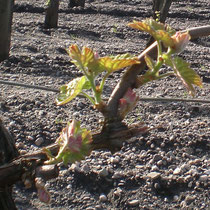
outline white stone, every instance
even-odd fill
[[[158,172],[151,172],[147,174],[147,177],[153,180],[159,178],[161,174]]]
[[[178,175],[181,174],[181,168],[176,168],[173,172],[174,175]]]
[[[139,204],[139,200],[135,199],[135,200],[128,201],[128,204],[131,206],[137,206]]]
[[[101,194],[99,198],[100,201],[102,202],[106,202],[107,200],[107,196],[103,194]]]

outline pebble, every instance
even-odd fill
[[[128,204],[131,206],[137,206],[139,204],[139,200],[135,199],[135,200],[128,201]]]
[[[99,201],[104,202],[108,201],[107,200],[107,196],[103,194],[101,194],[99,198]]]
[[[155,165],[153,165],[151,169],[151,171],[158,171],[160,169]]]
[[[147,178],[152,179],[152,180],[156,179],[160,177],[161,173],[157,172],[151,172],[147,174]]]
[[[70,170],[74,171],[75,172],[81,172],[81,168],[76,164],[72,164],[70,168]]]
[[[123,177],[123,173],[121,172],[115,172],[112,177],[114,179],[118,179]]]
[[[41,137],[39,137],[39,138],[35,140],[35,144],[36,146],[40,146],[44,141],[45,140]]]
[[[174,175],[178,175],[181,174],[181,168],[176,168],[173,172]]]
[[[162,156],[158,154],[154,155],[153,159],[154,161],[158,161],[162,159]]]
[[[188,164],[184,164],[180,167],[181,171],[188,171],[190,169],[190,165]]]
[[[208,176],[206,175],[201,175],[199,179],[201,182],[206,182],[208,180]]]
[[[157,163],[158,167],[159,166],[163,165],[163,160],[159,160]]]
[[[107,168],[104,167],[104,168],[99,171],[99,176],[103,177],[107,177],[109,173],[107,169]]]
[[[81,170],[86,173],[89,173],[90,171],[90,167],[87,165],[89,164],[85,164],[83,165]]]
[[[31,136],[27,136],[27,140],[32,141],[35,139]]]
[[[120,159],[120,157],[118,156],[114,157],[111,157],[110,159],[110,163],[117,164],[115,163],[119,163]]]
[[[114,196],[115,195],[119,197],[121,195],[122,191],[122,189],[118,187],[114,192]]]
[[[174,201],[178,201],[179,200],[179,196],[178,195],[174,195],[173,198]]]
[[[195,196],[187,195],[185,199],[186,204],[188,204],[188,205],[194,201],[196,197]]]

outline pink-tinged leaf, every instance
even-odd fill
[[[172,46],[172,48],[174,51],[174,53],[179,53],[183,51],[186,47],[188,45],[189,41],[191,38],[189,33],[187,32],[184,33],[178,32],[176,34],[172,36],[173,42],[174,42],[174,46]]]
[[[85,129],[80,128],[80,122],[75,120],[74,120],[70,123],[68,123],[67,127],[63,129],[57,141],[60,147],[58,154],[54,159],[57,160],[62,161],[66,165],[69,163],[73,163],[76,161],[80,161],[86,157],[90,153],[91,149],[90,145],[92,141],[92,136],[90,132]]]
[[[78,94],[80,94],[83,89],[89,89],[91,88],[90,83],[86,78],[87,77],[84,76],[77,78],[69,82],[68,84],[61,86],[60,91],[60,93],[57,99],[56,100],[56,104],[58,105],[62,105],[67,103],[74,99]]]
[[[195,90],[193,86],[194,85],[195,85],[202,88],[202,81],[198,74],[192,69],[191,69],[189,64],[181,58],[180,57],[176,57],[172,60],[174,72],[177,77],[181,80],[188,90],[189,94],[191,94],[193,97],[195,94]]]
[[[153,36],[155,34],[155,30],[146,22],[145,21],[141,22],[135,21],[134,19],[133,23],[129,23],[128,26],[132,28],[140,30],[148,33]]]
[[[121,116],[122,120],[126,115],[128,113],[131,111],[132,111],[139,99],[136,95],[136,93],[130,88],[129,88],[123,97],[124,98],[119,99],[119,115]]]
[[[46,190],[44,186],[39,186],[41,187],[37,188],[38,197],[41,202],[48,203],[50,202],[50,195],[48,191]]]
[[[97,58],[92,50],[93,49],[91,49],[87,47],[83,47],[82,51],[79,49],[77,45],[71,45],[68,50],[70,58],[71,58],[73,63],[81,70],[83,70],[84,67],[88,67],[94,65],[96,62]]]
[[[110,73],[124,68],[135,64],[139,64],[141,62],[137,59],[139,58],[125,58],[119,59],[119,56],[115,56],[117,57],[103,57],[98,60],[99,65],[100,69],[104,71],[105,70]]]

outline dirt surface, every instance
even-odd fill
[[[128,124],[143,121],[150,126],[162,125],[160,129],[153,130],[147,135],[133,139],[131,143],[125,143],[121,151],[112,154],[108,151],[96,151],[80,163],[75,164],[68,168],[61,166],[60,176],[48,182],[47,186],[52,196],[51,203],[47,205],[40,202],[37,198],[36,191],[31,189],[27,190],[21,184],[17,184],[14,189],[14,199],[19,210],[31,209],[140,209],[209,209],[209,193],[208,188],[210,172],[209,166],[210,108],[208,104],[183,103],[176,102],[164,103],[151,102],[149,103],[139,102],[136,108],[126,119]],[[62,85],[74,78],[81,75],[70,62],[65,50],[70,44],[76,43],[80,46],[85,45],[91,47],[101,55],[108,55],[128,52],[137,55],[144,49],[148,36],[144,33],[131,29],[125,25],[133,20],[142,20],[152,15],[152,1],[144,0],[100,0],[96,1],[86,0],[86,5],[84,9],[78,8],[68,9],[68,1],[60,1],[59,27],[55,29],[45,29],[43,26],[45,14],[45,1],[16,1],[14,16],[10,58],[0,64],[0,79],[45,86],[57,89]],[[76,99],[70,104],[60,107],[55,106],[56,93],[12,86],[0,85],[0,115],[16,140],[17,146],[21,154],[38,149],[55,141],[67,121],[75,118],[81,121],[84,127],[95,130],[99,129],[98,118],[102,118],[89,104],[85,99]],[[210,5],[209,0],[186,0],[173,3],[167,22],[177,30],[209,24],[210,14]],[[182,55],[191,65],[203,79],[204,89],[197,89],[196,98],[209,99],[210,82],[210,37],[204,37],[191,42]],[[175,78],[171,77],[160,81],[150,83],[137,91],[139,96],[162,97],[189,97],[181,83]],[[119,71],[109,78],[105,88],[106,97],[108,97],[120,78],[121,73]]]

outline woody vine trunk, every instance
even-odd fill
[[[7,163],[11,160],[18,156],[18,153],[16,148],[15,147],[14,140],[5,127],[0,118],[0,166],[5,164]],[[6,185],[6,186],[0,188],[0,209],[5,210],[12,210],[16,209],[14,202],[12,198],[12,186],[10,186]]]

